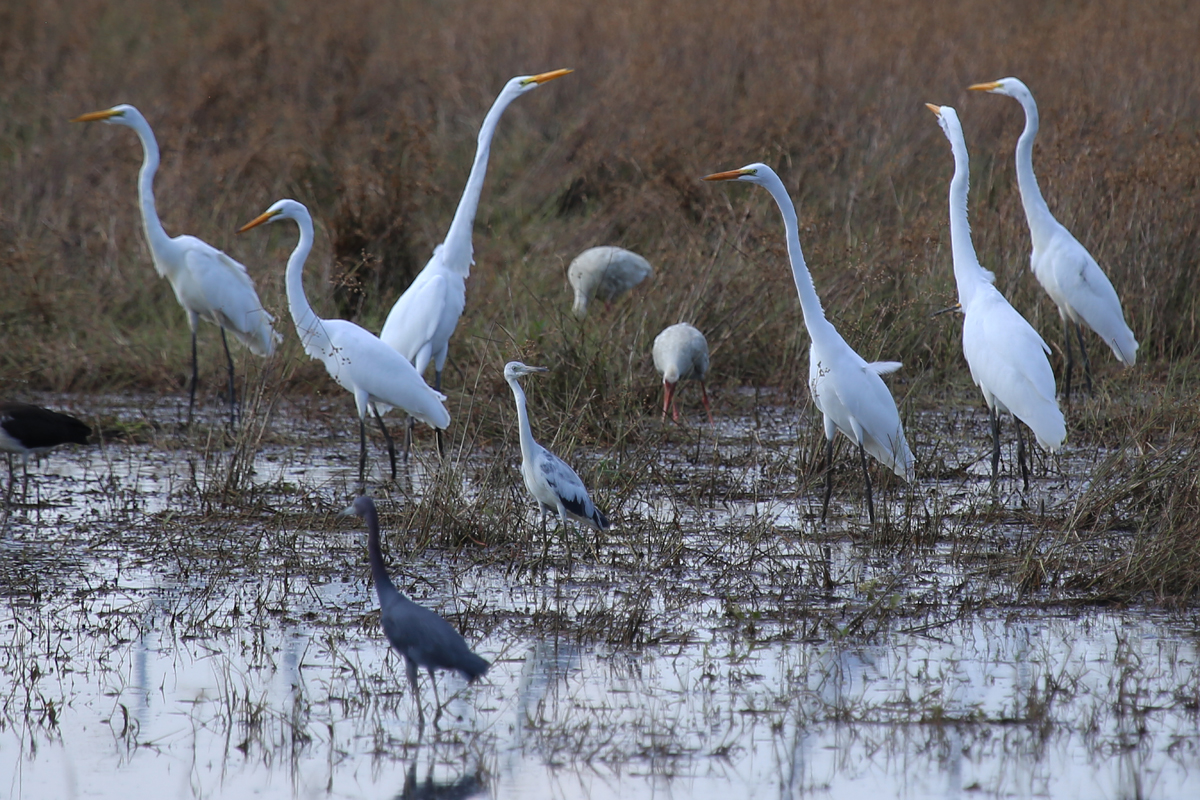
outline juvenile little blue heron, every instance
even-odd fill
[[[360,516],[365,522],[369,531],[368,548],[372,574],[380,604],[381,624],[390,644],[405,660],[408,680],[417,706],[420,730],[424,728],[424,718],[417,687],[417,668],[425,668],[430,675],[436,702],[435,725],[441,710],[436,688],[435,669],[456,670],[472,683],[490,668],[489,662],[471,651],[462,636],[448,623],[434,612],[412,601],[399,591],[388,576],[381,553],[378,517],[373,498],[361,495],[341,514]]]
[[[9,465],[10,479],[8,493],[10,498],[15,477],[12,459],[13,454],[21,455],[23,461],[25,492],[28,484],[28,461],[30,455],[38,456],[61,444],[87,444],[91,429],[87,424],[69,415],[22,402],[2,402],[0,406],[0,450],[9,454]]]
[[[536,501],[541,512],[544,527],[545,512],[557,513],[561,521],[569,559],[570,555],[569,534],[566,519],[570,518],[599,532],[610,528],[609,520],[592,502],[582,481],[572,468],[533,439],[526,404],[526,398],[518,380],[523,375],[549,371],[544,367],[531,367],[519,362],[510,362],[505,365],[504,376],[513,391],[518,414],[520,444],[522,456],[521,472],[525,485]],[[544,542],[543,558],[548,547],[548,542]]]

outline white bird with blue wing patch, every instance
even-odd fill
[[[567,523],[568,518],[599,531],[610,529],[608,518],[593,503],[582,481],[572,468],[533,439],[527,409],[526,397],[518,379],[527,374],[549,371],[544,367],[531,367],[519,362],[510,362],[505,365],[504,376],[512,389],[517,407],[520,444],[522,457],[521,472],[525,485],[536,501],[544,519],[547,511],[558,515],[562,523],[569,557],[570,552]]]

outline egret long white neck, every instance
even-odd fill
[[[516,377],[506,379],[513,390],[518,416],[520,445],[523,459],[528,463],[532,461],[534,443],[526,405],[526,396]]]
[[[306,351],[315,345],[324,351],[327,338],[320,320],[311,307],[304,292],[302,275],[304,266],[314,241],[314,230],[311,218],[307,213],[296,214],[295,220],[299,228],[300,236],[299,241],[289,258],[286,273],[286,289],[290,311],[299,336]]]
[[[1033,144],[1039,129],[1039,115],[1035,100],[1029,92],[1023,92],[1014,95],[1021,104],[1025,113],[1025,126],[1016,146],[1015,159],[1019,190],[1032,237],[1036,239],[1042,235],[1048,223],[1053,225],[1054,219],[1042,195],[1033,169],[1032,156]]]
[[[368,548],[372,575],[381,606],[385,604],[385,597],[396,594],[397,590],[390,578],[385,567],[381,551],[380,532],[376,508],[369,506],[363,510],[363,518],[367,525],[369,533]]]
[[[491,140],[503,112],[517,95],[503,90],[486,115],[479,132],[475,157],[467,182],[444,242],[442,255],[443,263],[462,275],[464,279],[469,277],[473,256],[472,237],[474,224],[489,161]]]
[[[798,293],[805,323],[811,335],[814,331],[832,327],[826,319],[810,273],[805,262],[798,234],[798,220],[795,207],[782,182],[777,175],[772,172],[763,175],[761,185],[769,191],[774,198],[783,217],[785,226],[786,242],[794,280]]]
[[[949,214],[953,264],[960,305],[966,310],[972,301],[979,282],[986,279],[972,243],[968,217],[969,159],[961,128],[955,125],[948,128],[947,134],[951,144],[955,165],[954,175],[950,183],[949,194]]]
[[[134,120],[131,126],[137,135],[142,145],[144,153],[143,163],[139,172],[138,188],[139,202],[141,208],[145,233],[152,253],[159,253],[169,247],[171,242],[162,225],[157,213],[153,191],[153,181],[160,162],[160,153],[154,133],[146,120],[138,118]],[[155,262],[160,270],[169,264]]]

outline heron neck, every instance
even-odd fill
[[[148,123],[143,119],[136,119],[131,126],[142,144],[144,156],[142,165],[139,172],[138,187],[139,204],[141,208],[144,229],[150,249],[156,256],[170,247],[171,241],[164,229],[157,213],[153,189],[153,181],[160,163],[160,153],[154,133]],[[155,259],[160,272],[172,266],[169,259]]]
[[[953,265],[960,305],[965,312],[973,300],[980,282],[989,280],[979,263],[971,238],[967,208],[969,184],[969,158],[961,128],[951,128],[949,134],[955,165],[954,175],[950,183],[949,194],[949,214]]]
[[[489,110],[480,128],[474,160],[460,201],[443,244],[442,262],[465,279],[469,276],[473,260],[472,233],[488,165],[491,141],[503,112],[517,95],[502,90]]]
[[[1035,100],[1031,94],[1024,93],[1016,96],[1025,111],[1025,126],[1016,146],[1015,159],[1019,190],[1032,237],[1036,239],[1041,237],[1049,225],[1054,224],[1054,219],[1041,192],[1033,169],[1032,156],[1033,144],[1039,129],[1039,115]]]
[[[314,229],[310,215],[304,214],[295,218],[300,234],[299,241],[289,258],[286,271],[286,289],[291,316],[304,349],[311,354],[314,349],[327,351],[328,336],[324,330],[321,319],[315,314],[308,301],[304,292],[302,275],[304,265],[314,242]]]
[[[525,393],[516,378],[509,378],[508,382],[513,391],[518,415],[520,446],[523,460],[531,463],[533,456],[534,442],[528,417]]]
[[[786,242],[794,280],[798,293],[805,324],[811,337],[818,336],[827,329],[832,329],[832,325],[826,319],[810,273],[805,262],[798,233],[798,220],[795,207],[782,182],[773,172],[764,176],[762,184],[771,194],[777,203],[785,224]]]
[[[364,510],[363,516],[369,530],[368,547],[372,575],[381,607],[384,603],[387,595],[396,595],[398,591],[388,575],[383,559],[381,550],[380,531],[377,512],[372,505]]]

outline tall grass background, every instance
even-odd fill
[[[154,274],[141,232],[134,185],[142,153],[133,133],[123,128],[68,123],[75,115],[126,101],[140,107],[156,131],[164,156],[154,188],[166,230],[199,236],[244,261],[287,338],[282,358],[302,359],[287,313],[282,270],[296,235],[289,225],[238,238],[233,231],[282,196],[308,204],[319,229],[305,284],[319,314],[351,317],[373,331],[444,235],[465,181],[482,117],[508,77],[568,66],[577,72],[515,101],[500,124],[475,228],[475,265],[445,384],[502,394],[499,366],[514,354],[598,375],[592,389],[630,392],[634,403],[650,404],[655,384],[648,346],[660,327],[691,320],[711,338],[716,383],[804,389],[807,343],[787,264],[780,218],[768,194],[754,187],[703,184],[700,175],[761,160],[775,167],[798,204],[805,251],[826,310],[862,355],[905,361],[903,379],[926,387],[911,400],[936,402],[935,384],[968,385],[954,318],[927,315],[955,299],[946,227],[950,151],[925,101],[959,108],[972,158],[971,222],[982,263],[997,273],[999,287],[1055,347],[1061,336],[1057,314],[1028,269],[1029,240],[1015,182],[1012,152],[1024,118],[1015,100],[964,91],[968,84],[1015,74],[1031,86],[1043,116],[1034,165],[1053,211],[1095,255],[1117,288],[1142,347],[1136,372],[1122,373],[1097,338],[1088,340],[1102,385],[1134,387],[1196,357],[1200,160],[1200,6],[1186,2],[1011,3],[819,2],[626,2],[567,4],[247,0],[207,3],[77,0],[7,4],[0,12],[0,373],[9,391],[178,390],[187,382],[188,330],[168,284]],[[596,244],[619,244],[644,253],[657,268],[654,282],[581,327],[569,316],[565,266],[578,251]],[[201,329],[202,380],[214,395],[221,385],[216,330]],[[330,386],[317,363],[302,363],[287,374],[286,391],[324,391]]]

